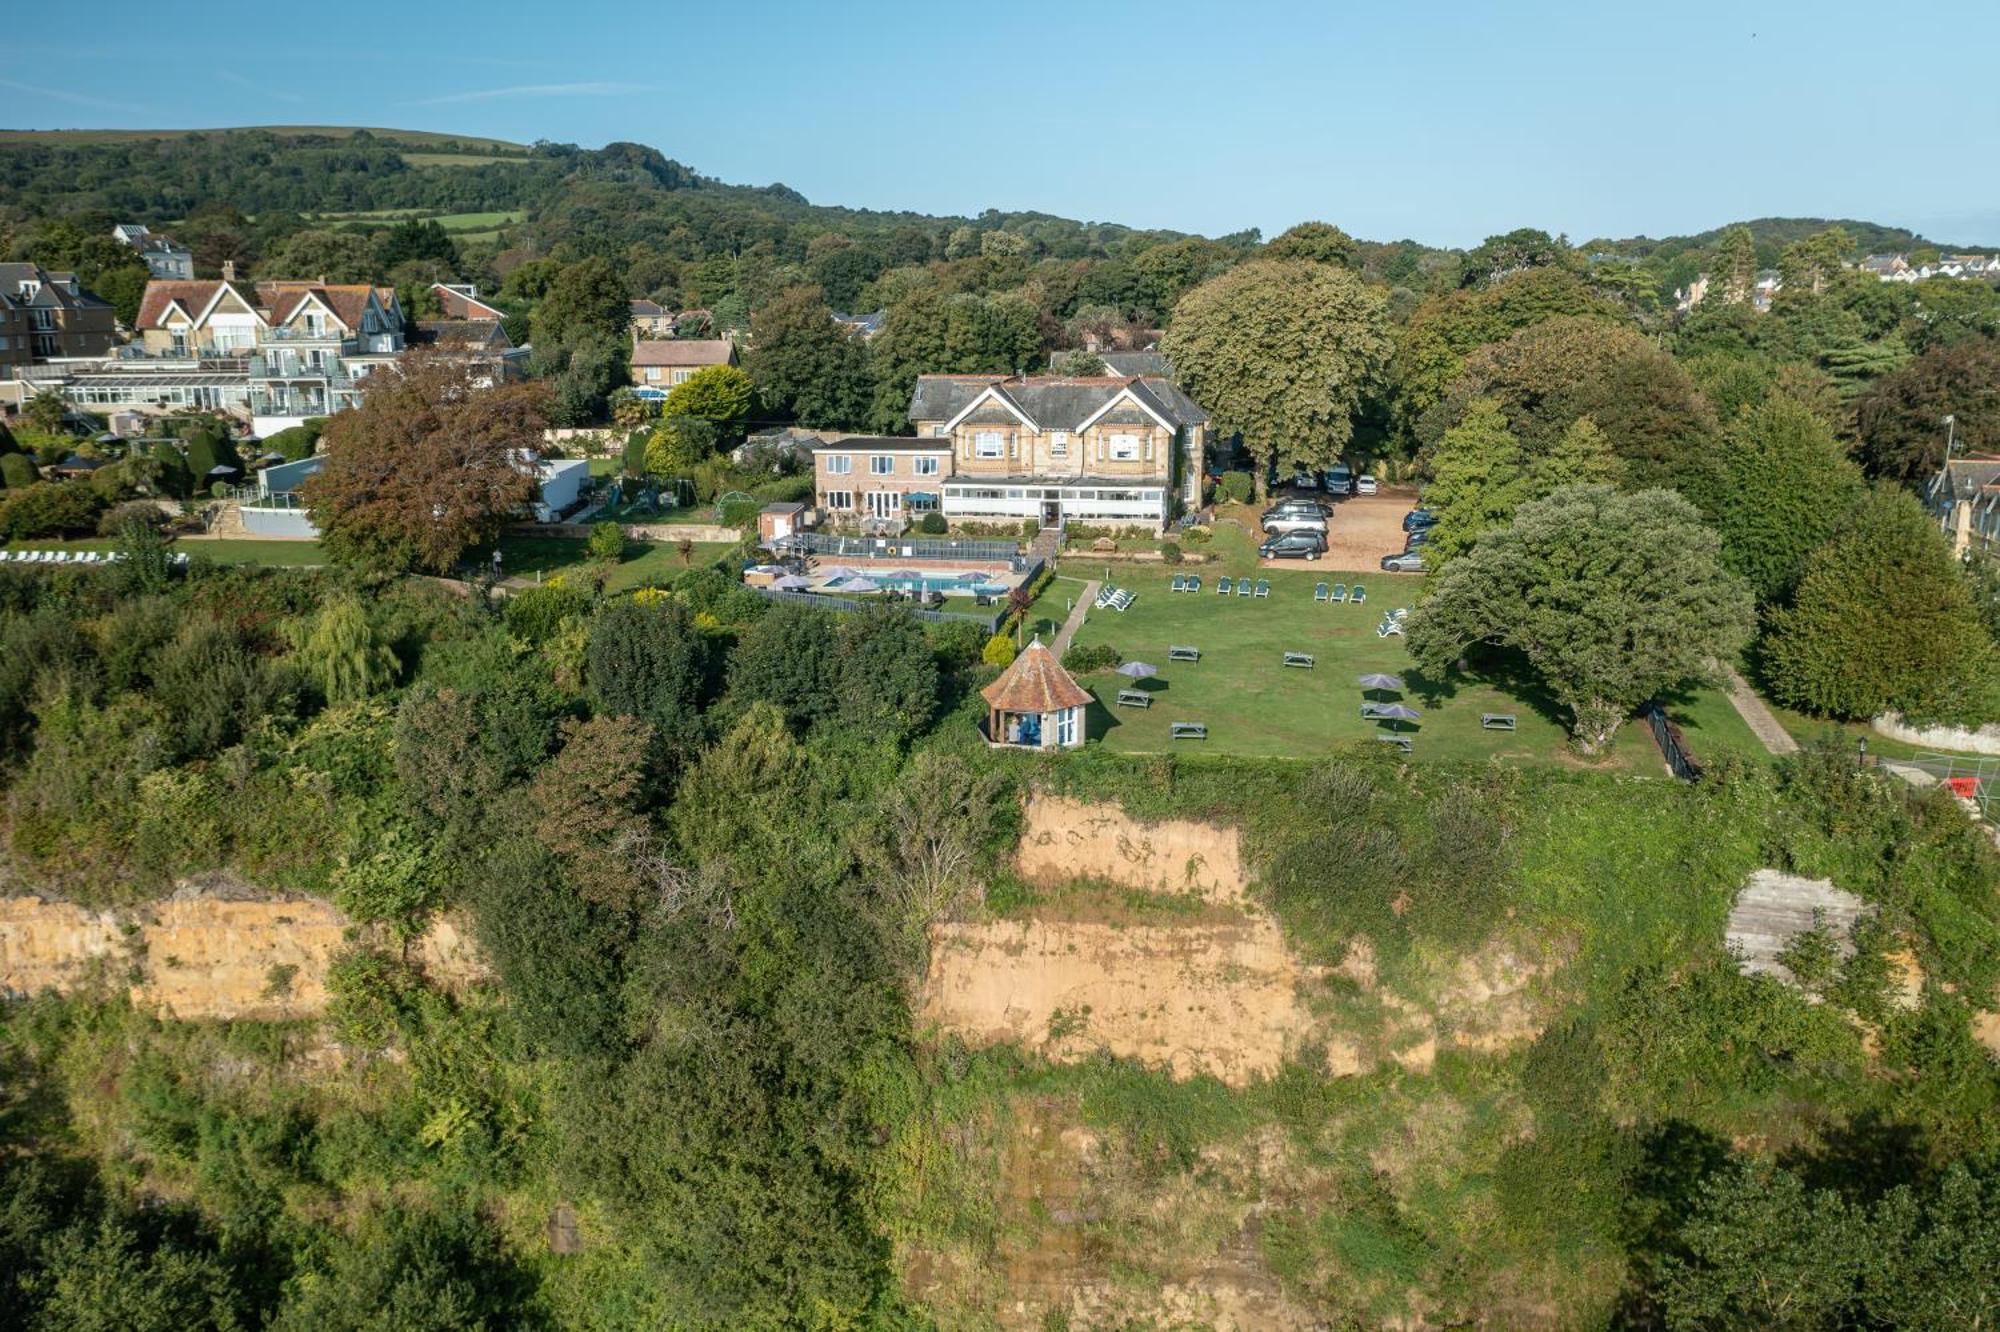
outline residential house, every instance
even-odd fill
[[[832,522],[862,519],[892,521],[941,509],[944,484],[953,471],[953,446],[949,440],[921,437],[851,436],[813,446],[816,506]]]
[[[237,373],[236,361],[247,383],[247,403],[255,432],[261,437],[359,404],[359,380],[404,351],[403,315],[393,287],[301,281],[235,282],[232,265],[226,265],[223,279],[149,283],[135,324],[139,349],[162,366],[192,362],[216,375]]]
[[[1093,697],[1076,682],[1038,637],[981,693],[989,712],[983,727],[988,746],[1042,750],[1080,747],[1086,739],[1087,713]]]
[[[1951,458],[1927,487],[1927,499],[1942,528],[1951,541],[1954,553],[1962,556],[1972,551],[2000,558],[2000,457]]]
[[[191,280],[195,277],[192,251],[168,237],[151,231],[140,224],[122,224],[113,228],[114,239],[137,250],[154,279]]]
[[[494,319],[417,320],[414,343],[451,350],[470,362],[474,385],[488,388],[496,383],[514,381],[525,377],[527,349],[515,347],[502,322]]]
[[[739,360],[734,341],[727,339],[667,339],[636,341],[631,354],[631,382],[642,396],[661,397],[701,369],[717,365],[737,365]]]
[[[31,263],[0,263],[0,300],[5,300],[10,317],[0,320],[0,336],[6,336],[6,346],[0,350],[0,365],[14,365],[105,356],[116,343],[116,319],[112,305],[82,286],[74,273],[49,271]]]
[[[507,314],[496,306],[479,299],[477,286],[473,284],[436,282],[432,284],[430,291],[439,301],[443,319],[454,321],[503,321]]]
[[[918,378],[909,415],[919,438],[950,440],[951,462],[945,474],[941,509],[948,519],[1034,519],[1049,527],[1070,521],[1163,530],[1176,508],[1197,505],[1208,425],[1207,414],[1168,380],[1157,376],[1117,376],[1084,378],[927,375]]]
[[[639,298],[629,302],[632,335],[637,339],[660,339],[671,338],[675,330],[676,316],[656,302],[649,299]]]

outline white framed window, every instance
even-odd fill
[[[657,367],[647,367],[645,370],[645,379],[647,383],[659,383],[662,377],[662,370]]]
[[[948,437],[950,432],[945,424],[934,424],[931,428],[931,436],[938,438]]]
[[[884,476],[893,474],[895,461],[893,455],[870,455],[870,475]]]
[[[1109,440],[1109,456],[1112,461],[1137,461],[1140,456],[1140,440],[1138,435],[1128,433],[1112,434]]]
[[[1076,742],[1076,726],[1077,708],[1065,708],[1058,713],[1057,732],[1057,744],[1063,746],[1070,746]]]
[[[1054,458],[1067,458],[1069,436],[1067,431],[1053,431],[1050,436],[1050,456]]]
[[[913,474],[919,476],[934,476],[939,474],[941,461],[938,457],[919,457],[913,458]]]
[[[981,459],[1000,459],[1003,455],[1003,439],[1000,431],[980,431],[974,436],[975,456]]]
[[[832,510],[852,510],[854,506],[853,501],[853,492],[845,490],[824,492],[823,507]]]
[[[852,472],[852,458],[848,455],[828,455],[825,460],[826,464],[826,470],[829,475],[846,475]]]

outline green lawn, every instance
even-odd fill
[[[615,567],[606,583],[607,591],[616,592],[644,586],[668,586],[687,571],[710,564],[731,546],[724,543],[697,543],[684,564],[676,546],[663,543],[628,543],[626,557]],[[563,572],[579,576],[590,563],[585,541],[578,539],[527,537],[502,538],[503,569],[507,576],[533,579]]]
[[[1412,604],[1420,581],[1406,577],[1358,575],[1369,591],[1364,605],[1318,603],[1312,598],[1315,583],[1354,582],[1357,575],[1320,571],[1263,571],[1273,590],[1268,598],[1217,595],[1218,569],[1208,566],[1200,594],[1171,593],[1169,572],[1114,572],[1114,580],[1139,594],[1127,612],[1092,611],[1074,641],[1078,644],[1109,643],[1127,660],[1142,659],[1161,671],[1141,686],[1155,698],[1149,710],[1113,706],[1127,678],[1107,671],[1080,680],[1099,701],[1091,711],[1090,737],[1117,751],[1213,752],[1257,756],[1313,757],[1332,747],[1393,733],[1389,724],[1362,721],[1359,673],[1400,674],[1409,688],[1399,697],[1372,695],[1378,701],[1401,701],[1424,713],[1420,722],[1392,724],[1414,738],[1416,756],[1447,759],[1578,762],[1567,750],[1561,713],[1532,679],[1427,678],[1415,669],[1399,637],[1380,638],[1375,631],[1385,609]],[[1762,754],[1761,749],[1720,692],[1706,690],[1669,706],[1697,755]],[[1623,730],[1603,766],[1650,774],[1663,770],[1648,728],[1636,723]],[[1080,585],[1059,578],[1033,614],[1060,617],[1063,597],[1078,593]],[[1210,728],[1207,742],[1169,741],[1171,721],[1201,721]],[[1514,713],[1518,729],[1512,733],[1482,729],[1481,713]],[[1179,643],[1201,650],[1200,664],[1169,663],[1167,648]],[[1313,654],[1313,669],[1284,667],[1287,651]]]

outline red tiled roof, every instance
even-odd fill
[[[643,340],[634,345],[630,363],[635,366],[673,367],[706,366],[729,364],[734,354],[734,343],[727,339],[708,339],[704,340]]]
[[[321,284],[316,282],[294,281],[259,281],[255,285],[257,303],[268,311],[267,318],[273,324],[281,324],[293,314],[308,294],[315,295],[331,309],[342,324],[351,330],[359,330],[370,295],[378,290],[370,284]]]
[[[135,325],[139,329],[162,327],[161,321],[172,303],[177,300],[186,308],[191,316],[200,314],[223,284],[220,280],[152,280],[147,284]]]
[[[981,691],[983,697],[994,710],[1012,713],[1041,713],[1090,704],[1091,696],[1079,686],[1045,645],[1036,640],[1030,644],[996,680]]]

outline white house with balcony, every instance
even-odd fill
[[[163,370],[168,366],[213,367],[214,374],[242,374],[253,430],[262,437],[359,404],[359,380],[404,351],[403,316],[393,287],[308,281],[236,282],[228,265],[221,280],[149,282],[135,325],[139,355]]]

